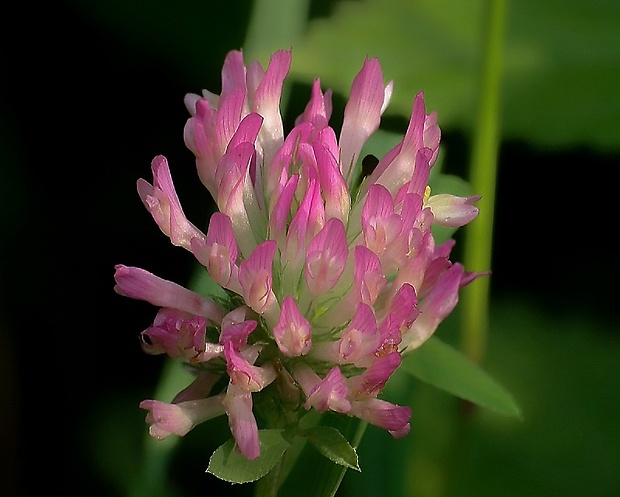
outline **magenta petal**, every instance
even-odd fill
[[[274,205],[271,215],[269,218],[269,225],[273,238],[279,241],[282,240],[291,211],[291,207],[298,183],[300,178],[298,174],[296,174],[291,176],[284,186]]]
[[[260,114],[254,113],[250,113],[243,118],[231,139],[228,142],[226,149],[230,150],[242,143],[247,143],[254,144],[257,138],[263,122],[263,118]]]
[[[382,159],[369,178],[369,184],[377,183],[383,185],[393,194],[407,183],[413,181],[417,188],[427,186],[424,177],[428,178],[428,174],[434,155],[434,151],[425,147],[424,142],[424,126],[426,117],[423,94],[419,92],[414,101],[409,126],[401,143],[390,152],[390,160]],[[418,156],[422,150],[426,150],[422,156]],[[425,190],[419,191],[409,190],[420,194]]]
[[[393,297],[389,307],[389,313],[395,321],[396,325],[400,328],[409,328],[418,316],[420,311],[417,307],[417,298],[415,290],[412,285],[405,283],[398,290]]]

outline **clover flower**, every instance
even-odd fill
[[[422,345],[457,304],[459,289],[480,275],[449,261],[453,240],[436,245],[431,229],[432,224],[459,228],[477,216],[476,196],[464,198],[446,194],[432,196],[428,184],[430,171],[438,155],[440,133],[435,112],[427,115],[422,92],[414,98],[409,124],[403,139],[381,159],[371,173],[361,180],[361,151],[368,138],[378,129],[381,116],[391,99],[392,83],[385,84],[378,59],[367,59],[353,82],[339,136],[329,124],[332,110],[331,91],[322,92],[319,79],[314,81],[309,102],[289,133],[284,133],[280,102],[283,84],[291,66],[292,51],[282,50],[273,54],[266,70],[257,61],[245,66],[242,51],[231,51],[223,62],[221,95],[205,91],[184,97],[190,116],[183,132],[186,145],[195,154],[198,176],[217,204],[218,211],[211,216],[206,234],[186,218],[174,188],[166,157],[156,156],[151,163],[153,183],[138,179],[138,194],[160,228],[174,244],[191,252],[216,283],[226,290],[227,299],[209,298],[138,268],[116,265],[115,289],[119,294],[149,302],[160,309],[152,325],[141,334],[145,353],[164,354],[187,362],[197,378],[170,402],[143,400],[151,435],[161,440],[171,434],[184,435],[198,423],[226,413],[238,449],[250,461],[260,455],[258,423],[295,423],[309,409],[358,417],[400,438],[410,431],[411,409],[379,398],[383,387],[400,364],[404,353]],[[269,416],[268,409],[258,409],[266,391],[286,416]]]

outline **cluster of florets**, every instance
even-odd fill
[[[241,51],[230,51],[223,66],[221,94],[186,95],[185,103],[191,115],[184,131],[185,144],[195,154],[198,176],[218,205],[205,234],[185,217],[171,179],[167,160],[161,155],[152,160],[153,183],[140,179],[137,190],[145,206],[172,243],[191,252],[213,280],[225,290],[226,298],[209,298],[137,267],[116,266],[116,292],[161,307],[151,327],[142,332],[144,351],[183,359],[195,373],[195,380],[169,403],[153,400],[142,401],[153,437],[162,439],[171,434],[184,435],[198,423],[226,413],[238,448],[249,460],[260,456],[255,400],[269,390],[289,423],[311,409],[356,416],[401,438],[410,430],[411,409],[378,398],[385,384],[401,362],[403,352],[420,346],[457,304],[459,289],[477,276],[449,260],[453,240],[436,245],[430,225],[462,226],[477,216],[476,198],[430,193],[429,174],[438,154],[440,132],[434,113],[426,114],[422,93],[415,96],[409,126],[401,142],[381,158],[368,176],[360,181],[362,147],[376,130],[392,94],[392,83],[385,84],[378,60],[368,58],[353,83],[339,136],[329,125],[332,92],[322,92],[319,80],[314,80],[310,101],[290,132],[285,136],[279,104],[283,85],[291,64],[291,51],[276,51],[265,71],[257,61],[245,67]]]

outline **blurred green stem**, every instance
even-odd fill
[[[489,0],[486,5],[485,17],[482,25],[484,30],[483,37],[480,79],[474,136],[470,167],[470,181],[474,192],[483,196],[478,204],[480,212],[477,218],[465,229],[464,264],[469,271],[488,271],[491,267],[493,228],[498,152],[500,140],[500,100],[503,65],[503,50],[506,20],[507,4],[506,0]],[[464,354],[477,363],[481,363],[485,357],[488,332],[489,297],[490,281],[488,276],[477,280],[464,289],[460,306],[461,317],[461,346]]]
[[[264,64],[268,62],[268,57],[277,50],[291,48],[304,32],[308,20],[310,0],[293,0],[284,2],[280,0],[254,0],[251,17],[243,48],[246,60],[259,60]]]
[[[491,269],[493,229],[498,153],[500,141],[500,100],[503,65],[503,49],[507,9],[506,0],[487,0],[482,23],[482,41],[476,116],[469,174],[469,178],[473,191],[483,197],[478,203],[480,212],[477,218],[465,228],[464,263],[466,269],[472,271],[485,271]],[[459,307],[461,323],[461,347],[464,354],[479,365],[485,358],[489,329],[490,280],[487,276],[473,282],[463,290]],[[452,431],[452,439],[445,463],[445,484],[443,495],[452,496],[460,487],[470,469],[469,463],[472,446],[472,434],[469,416],[463,416],[471,413],[473,405],[467,402],[457,403],[463,410],[454,413]]]
[[[147,433],[145,435],[141,470],[135,479],[128,493],[129,497],[153,497],[164,496],[169,488],[167,483],[168,477],[168,468],[171,457],[180,440],[178,437],[170,437],[162,441],[156,440]],[[166,358],[159,383],[153,397],[155,399],[170,399],[190,382],[191,376],[187,371],[183,370],[181,361]]]

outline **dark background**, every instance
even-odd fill
[[[219,91],[219,71],[226,52],[243,44],[250,2],[238,2],[238,10],[214,6],[213,17],[204,27],[213,31],[213,41],[197,64],[205,67],[200,81],[171,67],[164,58],[127,39],[66,1],[36,5],[15,3],[13,14],[4,16],[1,88],[2,162],[0,178],[3,227],[0,242],[0,382],[3,407],[1,411],[2,495],[29,495],[41,484],[64,494],[113,495],[113,488],[102,469],[101,445],[107,436],[126,437],[128,453],[146,429],[138,403],[153,392],[162,363],[160,358],[144,355],[137,337],[155,315],[152,306],[117,296],[112,289],[114,264],[136,265],[178,282],[188,281],[193,265],[191,254],[170,245],[142,206],[134,185],[139,176],[150,180],[150,161],[157,153],[166,155],[188,218],[200,225],[207,221],[212,203],[196,178],[192,154],[183,145],[182,129],[188,116],[182,102],[184,94],[206,88]],[[542,307],[543,314],[554,316],[577,307],[618,343],[617,282],[620,275],[615,237],[619,154],[601,154],[582,146],[559,150],[538,150],[524,143],[502,142],[497,192],[492,293],[495,300],[515,296]],[[454,157],[468,154],[468,137],[460,130],[444,129],[443,142]],[[201,459],[180,469],[189,484],[203,484],[208,450]],[[139,433],[111,429],[102,436],[102,425],[114,426],[119,413],[110,402],[116,399]],[[329,10],[326,2],[314,4],[313,15],[323,15]],[[455,162],[446,166],[459,172]]]

